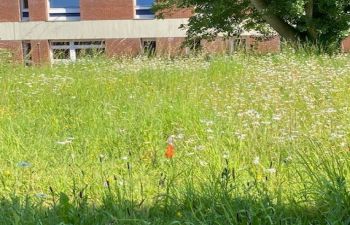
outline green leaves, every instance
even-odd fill
[[[288,36],[288,30],[296,30],[296,39],[304,43],[309,43],[320,46],[330,51],[334,48],[338,48],[342,40],[349,34],[350,24],[350,2],[346,0],[263,0],[253,1],[265,6],[261,9],[253,7],[252,0],[164,0],[155,6],[155,10],[159,12],[166,9],[170,9],[175,7],[184,8],[192,7],[194,10],[194,15],[190,18],[187,33],[189,38],[197,37],[205,39],[211,39],[221,34],[228,36],[239,36],[244,31],[250,31],[254,30],[266,35],[271,34],[274,28],[281,36],[290,40],[295,39]],[[278,26],[273,22],[279,20]],[[285,27],[279,27],[281,23]]]

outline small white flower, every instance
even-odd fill
[[[195,146],[194,149],[198,151],[201,151],[205,149],[205,146],[201,145],[197,146]]]
[[[276,169],[274,168],[268,168],[270,169],[265,169],[265,172],[271,174],[275,174],[276,173]]]
[[[212,133],[215,132],[211,129],[207,129],[206,132],[208,133]]]
[[[258,165],[260,162],[260,158],[259,157],[255,157],[253,161],[254,166],[255,165]]]
[[[99,156],[99,160],[101,163],[106,160],[107,157],[103,154],[100,154]]]
[[[223,158],[226,159],[228,159],[230,155],[228,152],[224,152],[223,154]]]
[[[292,161],[292,156],[289,156],[285,158],[285,161],[288,162]]]
[[[346,134],[342,131],[336,131],[330,134],[330,139],[335,140],[336,139],[340,139],[344,137],[345,135]]]
[[[251,109],[247,111],[246,110],[245,114],[252,118],[259,119],[261,117],[260,113],[253,109]]]
[[[341,148],[342,146],[343,148],[348,146],[349,145],[345,142],[341,142],[340,144]]]
[[[127,159],[128,161],[128,157],[127,156],[123,156],[122,158],[121,156],[121,159],[126,161]]]
[[[329,108],[323,111],[326,113],[330,113],[328,114],[335,113],[337,112],[337,110],[333,108]]]
[[[235,134],[239,140],[244,140],[246,138],[246,134],[241,133],[239,132],[235,132]]]
[[[211,120],[207,120],[209,121],[206,121],[206,126],[211,126],[215,123]]]
[[[181,133],[177,135],[176,138],[180,140],[184,138],[184,134]]]
[[[60,145],[64,145],[71,144],[73,139],[72,138],[68,138],[64,141],[61,141],[55,142]]]
[[[278,114],[274,114],[276,115],[273,115],[272,119],[276,121],[280,121],[282,118],[282,116]]]
[[[104,181],[103,186],[103,187],[108,188],[109,186],[109,182],[108,181]]]
[[[38,193],[34,195],[37,196],[35,197],[42,199],[47,197],[47,195],[43,193]]]
[[[202,160],[201,161],[200,159],[199,164],[204,167],[208,165],[208,163],[206,161]]]
[[[211,126],[215,123],[211,120],[202,119],[199,121],[207,126]]]
[[[175,135],[170,135],[172,136],[169,136],[167,140],[167,144],[174,144],[175,139]]]

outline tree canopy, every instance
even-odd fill
[[[189,24],[186,25],[188,37],[198,37],[208,39],[215,37],[219,34],[230,36],[238,36],[244,31],[250,31],[254,30],[266,35],[276,31],[283,39],[293,42],[307,42],[323,46],[327,48],[338,47],[343,38],[349,35],[350,21],[350,0],[162,0],[155,5],[155,9],[162,18],[162,12],[175,8],[189,8],[193,9],[194,14],[189,20]]]

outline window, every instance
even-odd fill
[[[154,39],[141,39],[142,48],[143,54],[150,56],[155,55],[156,51],[156,40]]]
[[[70,52],[69,48],[67,49],[53,49],[52,54],[53,52],[53,59],[56,60],[61,61],[68,60],[66,61],[70,60]]]
[[[184,42],[186,49],[185,47],[186,54],[195,53],[195,54],[201,51],[202,49],[202,43],[201,38],[197,37],[193,37],[195,38],[188,39]]]
[[[28,66],[32,65],[32,52],[31,43],[28,41],[24,41],[22,44],[23,53],[24,63],[27,67]]]
[[[234,38],[230,40],[230,53],[244,51],[246,51],[246,39],[244,38]]]
[[[154,13],[152,11],[152,6],[154,2],[154,0],[136,0],[135,13],[135,18],[138,19],[154,19],[155,17]]]
[[[190,50],[195,52],[201,50],[202,48],[201,39],[199,38],[194,38],[193,40],[189,41],[189,46]]]
[[[80,0],[48,0],[49,2],[49,20],[54,21],[59,21],[76,20],[80,20]]]
[[[20,5],[21,3],[21,20],[24,21],[29,21],[29,11],[28,0],[21,0]]]
[[[105,49],[105,45],[103,41],[51,41],[51,45],[52,55],[53,62],[66,62],[75,61],[82,58],[90,57],[94,57],[103,53],[104,53]]]
[[[50,2],[50,8],[80,8],[80,1],[78,0],[52,0],[48,1]]]

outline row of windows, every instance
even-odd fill
[[[104,41],[50,41],[50,49],[51,59],[53,63],[58,63],[73,62],[82,58],[91,57],[97,56],[103,54],[105,51],[105,45]],[[28,66],[32,64],[32,46],[30,41],[24,41],[22,46],[24,59],[24,63]]]
[[[48,0],[49,16],[49,20],[53,21],[80,20],[80,0]],[[154,19],[154,14],[151,9],[154,2],[154,0],[135,0],[135,19]],[[28,0],[21,0],[21,13],[22,21],[29,21],[29,9]]]
[[[102,54],[105,52],[105,45],[104,41],[80,41],[82,42],[76,41],[52,41],[51,44],[51,57],[54,63],[59,62],[64,62],[75,61],[81,58],[86,57],[91,57]]]
[[[97,40],[64,41],[50,41],[51,59],[53,63],[72,62],[76,61],[82,58],[90,57],[94,57],[105,53],[105,41]],[[140,43],[141,45],[141,52],[146,55],[150,56],[155,54],[157,46],[156,39],[152,38],[142,38]],[[247,46],[246,39],[242,38],[237,38],[233,39],[230,39],[229,45],[227,51],[231,53],[238,51],[244,51]],[[32,65],[32,47],[30,41],[24,41],[23,44],[23,49],[24,61],[26,65]],[[189,44],[187,48],[185,48],[186,52],[187,53],[199,50],[201,49],[201,41],[196,39],[193,43]]]
[[[90,57],[94,57],[105,53],[105,42],[100,40],[94,41],[85,40],[83,41],[51,41],[50,44],[51,55],[51,59],[53,63],[58,63],[73,62],[83,58]],[[141,39],[141,45],[143,54],[154,55],[156,48],[156,39]],[[24,61],[26,65],[32,65],[32,47],[30,41],[23,41],[23,48]]]

